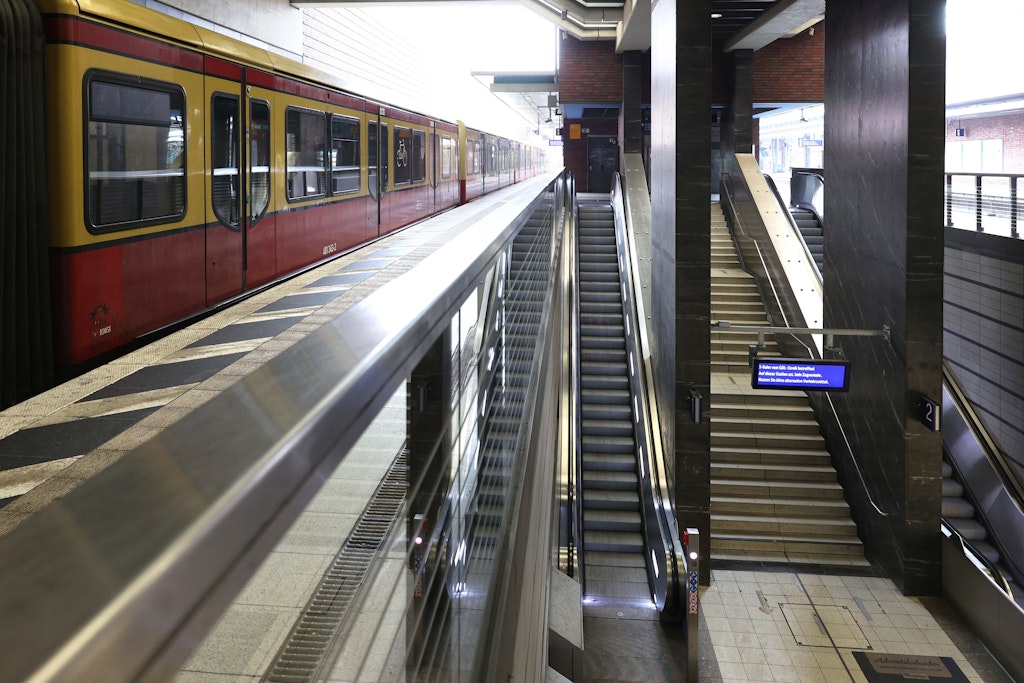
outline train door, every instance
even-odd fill
[[[247,88],[248,129],[245,136],[247,154],[248,194],[244,197],[245,223],[243,227],[244,245],[244,287],[250,287],[267,282],[277,275],[276,252],[276,228],[274,215],[268,215],[271,196],[271,101],[260,96],[264,94]]]
[[[209,109],[208,157],[210,161],[207,192],[206,241],[206,278],[207,306],[244,291],[248,287],[268,281],[275,275],[274,236],[272,221],[265,218],[270,201],[270,115],[269,92],[253,96],[252,90],[245,82],[245,69],[239,69],[238,82],[207,77]]]
[[[368,204],[367,229],[367,239],[375,238],[385,232],[390,223],[390,198],[388,193],[389,165],[388,125],[380,119],[385,109],[381,107],[378,114],[369,117],[368,126],[368,178],[371,200]]]
[[[243,103],[239,83],[207,78],[207,89],[209,109],[208,156],[208,170],[205,234],[206,238],[206,280],[207,306],[241,292],[245,286],[245,225],[242,194],[244,158],[242,113]]]
[[[429,134],[429,150],[427,162],[428,166],[428,176],[431,189],[431,213],[435,212],[440,205],[441,199],[439,195],[439,159],[440,137],[435,126]],[[432,123],[432,127],[437,125]]]

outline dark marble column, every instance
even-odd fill
[[[651,170],[652,218],[652,289],[655,293],[652,313],[659,398],[662,409],[663,442],[670,461],[675,490],[677,520],[681,528],[696,527],[701,531],[702,583],[709,581],[710,481],[710,441],[708,400],[700,424],[695,424],[690,416],[688,398],[692,389],[707,398],[710,391],[710,143],[711,79],[710,0],[659,0],[652,3],[652,131]]]
[[[752,153],[753,133],[753,50],[737,50],[730,53],[732,57],[733,87],[730,101],[725,113],[721,129],[721,145],[723,172],[734,172],[733,159],[736,152],[747,154]]]
[[[844,442],[835,428],[828,435],[868,553],[880,562],[906,594],[932,594],[940,591],[940,549],[939,542],[941,439],[917,421],[917,407],[920,396],[941,397],[942,334],[944,106],[945,49],[944,0],[831,0],[828,5],[829,39],[826,45],[825,146],[825,326],[892,330],[892,343],[875,338],[837,339],[852,362],[851,391],[834,402],[868,485],[862,485],[848,453],[834,446]]]
[[[622,54],[622,90],[623,96],[620,134],[622,154],[641,153],[643,144],[642,109],[643,100],[644,56],[642,52],[636,51],[627,51]]]

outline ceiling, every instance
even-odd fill
[[[757,50],[779,39],[795,35],[822,20],[825,14],[825,0],[711,0],[711,39],[725,50]],[[615,40],[616,52],[649,50],[651,45],[650,30],[651,6],[660,0],[518,0],[524,5],[555,24],[568,35],[581,40]],[[475,73],[476,77],[509,106],[520,112],[525,120],[536,121],[534,132],[545,138],[553,138],[565,112],[557,104],[557,87],[554,74],[517,74]],[[390,5],[419,4],[416,0],[290,0],[295,5],[363,6],[386,3]],[[449,0],[432,0],[456,6],[460,3]]]
[[[780,37],[795,34],[821,20],[825,11],[825,0],[710,0],[712,41],[724,44],[724,49],[758,49]],[[581,40],[616,40],[617,51],[650,49],[650,17],[652,0],[519,0],[548,18],[568,33]]]

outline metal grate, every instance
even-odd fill
[[[386,474],[355,525],[351,533],[317,587],[261,681],[269,683],[300,683],[314,680],[325,663],[333,644],[345,625],[350,607],[374,560],[386,541],[402,509],[406,497],[408,474],[407,450],[403,448]]]

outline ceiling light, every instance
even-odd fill
[[[712,13],[711,16],[712,19],[719,19],[723,17],[723,13]]]

